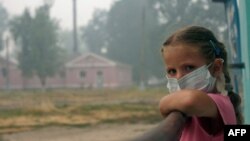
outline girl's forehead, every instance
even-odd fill
[[[206,62],[205,58],[202,54],[199,48],[191,45],[179,44],[177,45],[164,47],[163,52],[163,56],[165,60],[166,63],[174,63],[191,62],[197,62],[204,63]]]

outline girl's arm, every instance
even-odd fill
[[[180,111],[184,113],[189,116],[196,115],[194,116],[205,117],[209,117],[216,118],[218,114],[217,108],[216,105],[210,97],[205,93],[201,91],[197,90],[181,90],[170,94],[162,98],[159,105],[161,114],[165,117],[171,112],[174,111]]]

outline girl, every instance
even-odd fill
[[[226,124],[242,124],[242,116],[239,108],[240,104],[240,99],[239,95],[234,93],[232,88],[231,81],[227,67],[227,54],[224,45],[218,41],[211,31],[205,28],[197,26],[189,26],[176,32],[165,41],[161,50],[166,69],[168,82],[167,86],[171,94],[168,95],[162,98],[159,105],[161,114],[166,118],[170,112],[177,111],[181,112],[188,118],[182,131],[180,141],[224,141],[223,132],[223,126]]]

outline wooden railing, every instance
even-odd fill
[[[176,111],[171,113],[162,121],[154,128],[147,131],[142,135],[134,138],[128,141],[179,141],[180,135],[185,123],[187,118],[181,113]]]

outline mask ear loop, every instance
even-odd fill
[[[228,91],[225,86],[226,86],[224,73],[222,72],[219,76],[216,81],[216,87],[217,91],[221,93],[222,95],[227,96],[228,95]],[[224,63],[224,59],[220,58],[215,58],[219,60],[220,60],[222,64]]]
[[[225,80],[224,73],[221,73],[219,77],[216,82],[216,87],[217,91],[221,93],[222,95],[227,96],[228,95],[228,91],[225,87],[226,85]]]
[[[223,65],[224,63],[224,59],[220,58],[218,58],[222,63]]]

